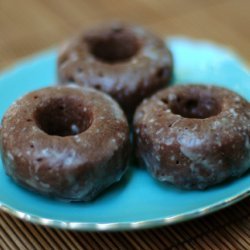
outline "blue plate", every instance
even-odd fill
[[[250,177],[249,173],[236,180],[222,184],[204,191],[186,191],[162,184],[151,178],[147,172],[132,166],[120,183],[112,187],[94,201],[90,203],[65,203],[49,199],[25,190],[16,185],[5,174],[2,166],[0,163],[0,208],[18,217],[32,222],[50,226],[78,230],[116,230],[146,228],[179,222],[203,215],[227,206],[249,195],[250,191]],[[183,84],[190,82],[210,83],[226,87],[237,92],[249,100],[250,96],[250,75],[248,70],[236,54],[227,49],[208,42],[196,41],[185,38],[173,37],[166,41],[174,54],[175,70],[174,84]],[[57,50],[51,50],[28,59],[17,65],[12,69],[3,73],[0,78],[0,119],[13,101],[30,91],[51,85],[56,82],[56,62]]]

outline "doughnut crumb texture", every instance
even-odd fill
[[[65,84],[74,83],[80,86],[85,86],[92,87],[107,93],[113,97],[121,106],[130,120],[132,117],[135,109],[144,98],[152,94],[167,85],[171,79],[173,71],[173,61],[171,53],[165,45],[163,40],[141,27],[117,22],[112,22],[102,26],[94,27],[71,39],[62,46],[58,58],[58,69],[59,83],[65,85]]]
[[[128,124],[123,112],[115,101],[105,94],[90,88],[80,88],[74,85],[65,87],[51,87],[32,92],[12,104],[5,114],[2,121],[2,134],[1,139],[2,157],[6,173],[17,183],[31,190],[47,196],[66,201],[88,201],[92,200],[110,185],[119,181],[126,171],[130,149]]]
[[[140,161],[146,168],[153,177],[160,181],[173,184],[181,188],[188,189],[204,189],[208,187],[222,182],[229,179],[240,176],[249,170],[250,166],[250,107],[247,101],[234,92],[226,89],[213,86],[195,85],[194,84],[174,86],[160,91],[150,98],[143,101],[141,105],[137,108],[134,118],[134,127],[137,151],[137,155]]]

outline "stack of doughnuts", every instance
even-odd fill
[[[0,140],[1,153],[6,173],[18,184],[37,193],[65,201],[89,201],[94,199],[109,186],[119,181],[126,172],[131,151],[130,128],[134,133],[134,141],[136,154],[140,163],[155,179],[186,189],[203,189],[222,182],[233,177],[239,177],[250,168],[250,107],[247,101],[237,94],[229,90],[209,85],[190,84],[168,87],[173,73],[173,61],[171,53],[162,40],[142,27],[115,22],[91,29],[67,41],[61,48],[58,58],[58,86],[46,88],[29,93],[11,105],[3,117]]]

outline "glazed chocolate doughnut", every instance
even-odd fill
[[[80,88],[74,85],[66,87],[50,87],[30,93],[19,100],[8,109],[2,121],[2,131],[1,142],[3,163],[7,174],[16,182],[29,189],[48,196],[67,201],[88,201],[93,199],[103,190],[112,184],[120,180],[126,170],[129,151],[129,138],[128,125],[124,115],[118,104],[105,94],[90,88]]]
[[[140,160],[146,167],[153,177],[160,181],[170,183],[185,189],[203,189],[221,182],[232,177],[238,177],[248,170],[250,166],[250,108],[248,102],[237,94],[225,89],[213,86],[191,85],[171,87],[160,91],[140,105],[136,111],[134,121],[137,149],[137,154]]]
[[[59,54],[58,63],[58,74],[61,84],[75,83],[82,86],[87,86],[95,88],[107,93],[117,100],[129,118],[132,118],[136,106],[146,97],[163,87],[167,85],[171,78],[173,69],[171,52],[165,46],[164,41],[152,34],[148,31],[140,27],[119,23],[112,23],[101,27],[94,28],[72,39],[63,46]]]

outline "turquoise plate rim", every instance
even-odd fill
[[[172,216],[167,216],[163,218],[158,218],[146,220],[140,220],[132,222],[113,222],[109,223],[87,222],[76,222],[78,221],[71,222],[55,219],[50,219],[15,209],[15,208],[5,203],[0,200],[0,209],[16,217],[29,222],[46,226],[63,229],[83,231],[111,231],[132,230],[150,228],[173,224],[185,221],[203,216],[219,210],[229,206],[241,200],[250,196],[250,187],[245,189],[232,196],[227,197],[227,198],[203,207],[199,209],[194,209],[188,212],[182,213]],[[46,55],[50,53],[56,49],[51,47],[49,50],[46,50],[34,55],[25,58],[5,69],[0,75],[0,79],[5,76],[18,70],[20,66],[25,67],[34,60],[36,60],[41,57],[46,58]],[[207,41],[201,40],[193,40],[210,44],[212,43]],[[230,50],[230,53],[234,54],[237,57],[236,53]],[[241,63],[243,62],[239,57]]]
[[[231,197],[225,200],[204,207],[196,211],[192,211],[187,213],[183,213],[175,216],[167,217],[159,219],[147,220],[143,220],[135,222],[129,222],[107,223],[99,223],[77,222],[67,222],[60,220],[55,220],[44,218],[20,211],[13,208],[12,207],[0,202],[0,209],[18,218],[32,223],[55,228],[71,230],[82,231],[113,231],[134,230],[152,228],[174,224],[175,224],[203,216],[217,211],[227,207],[236,203],[250,196],[250,188],[241,192],[237,195]]]

